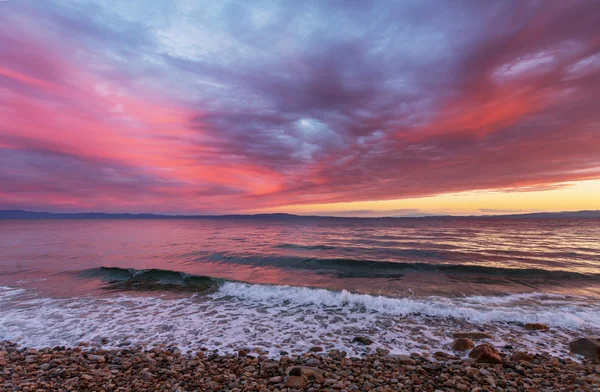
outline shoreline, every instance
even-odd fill
[[[582,357],[581,361],[541,354],[514,353],[511,357],[499,352],[488,352],[487,342],[477,346],[470,353],[477,351],[481,355],[470,358],[453,357],[453,353],[435,353],[430,358],[417,355],[390,355],[388,350],[377,348],[373,353],[358,357],[350,357],[338,350],[325,351],[320,347],[314,347],[308,352],[301,355],[282,355],[278,360],[250,350],[242,349],[236,354],[220,354],[216,351],[181,352],[177,347],[145,349],[141,347],[105,349],[98,347],[59,347],[38,349],[22,347],[13,342],[0,342],[0,389],[30,391],[80,390],[131,391],[264,391],[457,391],[600,391],[600,360]]]

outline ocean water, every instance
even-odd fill
[[[33,347],[79,344],[83,341],[110,347],[167,345],[189,350],[207,349],[230,353],[244,347],[276,356],[282,352],[301,353],[316,345],[344,350],[355,356],[381,346],[400,354],[448,351],[453,331],[484,330],[495,336],[491,342],[503,350],[519,349],[568,356],[567,344],[573,337],[600,334],[600,219],[472,218],[359,219],[281,218],[126,220],[0,220],[0,338]],[[525,331],[523,323],[542,322],[551,328],[546,332]],[[369,348],[352,342],[354,335],[369,336],[375,343]]]

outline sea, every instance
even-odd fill
[[[600,219],[542,218],[401,218],[371,219],[266,216],[192,219],[90,219],[0,220],[0,338],[27,347],[71,346],[88,343],[109,348],[166,346],[188,351],[207,350],[231,354],[244,347],[270,356],[304,353],[314,346],[345,351],[350,355],[363,355],[381,346],[396,354],[431,355],[438,351],[448,352],[454,331],[484,331],[494,335],[490,342],[502,349],[544,353],[568,357],[568,341],[579,336],[600,336]],[[528,331],[524,323],[544,323],[549,331]],[[369,347],[354,341],[355,336],[366,336],[374,342]]]

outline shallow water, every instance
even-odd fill
[[[229,351],[245,346],[256,347],[275,355],[281,351],[298,352],[317,345],[359,353],[367,349],[350,342],[355,335],[364,334],[396,353],[447,350],[454,330],[483,329],[495,335],[494,343],[567,356],[566,343],[575,335],[600,333],[600,220],[585,219],[302,219],[99,220],[0,221],[0,338],[31,346],[71,345],[81,341],[110,340],[109,345],[172,343],[191,350],[205,347]],[[550,332],[527,332],[521,325],[526,322],[544,322],[551,327]]]

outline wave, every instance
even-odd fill
[[[108,348],[119,348],[124,346],[161,344],[178,347],[185,351],[206,347],[225,352],[235,352],[241,347],[256,347],[266,350],[272,356],[278,356],[281,350],[298,353],[306,352],[317,341],[355,356],[365,354],[363,347],[352,343],[352,336],[364,335],[375,341],[377,346],[391,349],[393,354],[408,354],[420,348],[415,343],[430,346],[429,352],[448,350],[453,331],[484,329],[493,335],[495,345],[512,344],[517,349],[533,352],[547,351],[556,356],[569,356],[567,343],[574,336],[595,334],[600,320],[600,305],[596,298],[542,294],[529,294],[494,296],[395,298],[300,287],[256,285],[226,281],[200,301],[196,296],[177,297],[126,294],[61,298],[44,297],[37,294],[20,296],[24,290],[0,287],[0,291],[13,296],[10,300],[0,301],[0,340],[16,341],[26,347],[67,346],[83,341],[98,342],[108,338]],[[541,322],[550,326],[550,330],[541,334],[528,332],[521,325],[528,322]],[[108,273],[111,278],[127,276],[123,269],[89,270],[91,274]]]
[[[287,243],[282,243],[284,244],[279,244],[273,247],[283,249],[288,249],[309,250],[333,250],[338,248],[334,246],[324,245],[306,245]]]
[[[289,309],[311,309],[318,314],[324,309],[353,313],[366,313],[398,317],[419,316],[452,319],[460,319],[476,323],[498,322],[513,323],[539,322],[560,327],[575,328],[589,327],[600,323],[600,308],[596,300],[581,296],[540,293],[516,294],[497,296],[444,297],[436,296],[397,298],[378,295],[355,293],[346,290],[336,291],[321,288],[299,287],[283,285],[266,285],[227,280],[175,271],[158,269],[130,269],[115,267],[101,267],[80,272],[80,276],[99,278],[108,282],[108,288],[116,290],[183,290],[206,294],[215,299],[239,300],[259,307]]]
[[[301,287],[254,285],[242,283],[226,282],[214,296],[226,296],[252,302],[259,306],[311,309],[318,313],[325,309],[345,309],[351,313],[360,313],[384,315],[397,317],[420,316],[450,319],[460,319],[475,323],[499,322],[520,324],[538,322],[558,327],[574,328],[595,327],[600,321],[600,308],[595,300],[583,297],[541,293],[517,294],[502,296],[474,296],[455,298],[433,296],[417,298],[398,298],[352,293],[345,290],[339,291]]]
[[[94,278],[98,278],[108,282],[107,288],[116,290],[127,289],[151,290],[154,289],[165,289],[186,290],[198,292],[208,292],[216,290],[222,284],[222,280],[206,276],[194,275],[176,271],[160,269],[136,269],[130,268],[108,267],[102,267],[90,269],[78,273],[79,277]]]
[[[548,283],[574,280],[581,281],[600,282],[600,274],[589,274],[571,271],[555,269],[527,268],[511,268],[466,264],[423,263],[382,261],[363,259],[341,258],[323,258],[284,256],[244,256],[214,253],[206,257],[202,257],[197,261],[205,261],[221,263],[229,263],[249,265],[270,266],[285,268],[311,270],[324,273],[334,273],[344,278],[348,277],[383,278],[390,276],[396,278],[407,273],[435,273],[456,276],[486,276],[527,280],[542,280]]]

